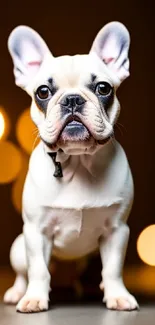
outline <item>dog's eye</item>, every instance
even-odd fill
[[[47,99],[50,95],[50,91],[48,87],[46,86],[41,86],[37,89],[36,93],[38,97],[42,100],[43,100]]]
[[[111,85],[107,82],[101,82],[103,83],[98,83],[96,87],[96,91],[99,95],[104,96],[106,96],[110,94],[112,89]]]

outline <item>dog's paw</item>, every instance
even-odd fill
[[[129,294],[128,296],[122,297],[109,297],[105,300],[104,301],[106,304],[106,306],[108,309],[122,311],[130,311],[134,310],[139,309],[139,306],[136,300],[133,296]]]
[[[23,313],[32,313],[44,311],[48,310],[48,304],[49,306],[48,299],[39,298],[38,296],[38,300],[35,296],[35,298],[28,297],[30,296],[25,295],[19,302],[16,308],[17,311]]]
[[[17,304],[24,295],[25,293],[25,291],[23,292],[16,289],[18,288],[12,287],[8,289],[4,295],[3,299],[4,303],[9,304]]]

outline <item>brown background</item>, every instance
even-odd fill
[[[20,24],[28,25],[35,29],[43,36],[54,55],[72,54],[81,53],[87,53],[96,34],[101,27],[106,23],[113,20],[117,20],[122,22],[126,25],[130,32],[132,41],[130,54],[131,66],[131,76],[121,87],[118,94],[121,101],[122,110],[119,122],[122,124],[121,131],[117,130],[117,137],[125,149],[132,169],[135,183],[135,202],[129,222],[131,234],[126,263],[130,264],[141,263],[136,252],[136,243],[137,237],[143,228],[150,224],[154,223],[155,218],[154,205],[154,185],[155,181],[154,160],[154,153],[155,149],[154,142],[155,93],[154,76],[155,72],[154,65],[155,50],[154,41],[155,36],[154,25],[154,14],[153,1],[93,1],[66,1],[10,1],[1,2],[0,33],[0,104],[4,106],[11,120],[12,127],[10,137],[10,139],[16,143],[15,134],[15,126],[17,119],[22,111],[30,105],[30,98],[21,90],[14,85],[14,79],[12,71],[12,62],[7,50],[7,38],[14,27]],[[0,185],[0,265],[7,265],[9,262],[9,249],[12,242],[16,235],[20,233],[22,228],[22,221],[20,216],[15,210],[11,202],[11,185]]]

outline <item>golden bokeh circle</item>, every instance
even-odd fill
[[[3,107],[0,106],[0,140],[2,140],[6,139],[9,133],[10,129],[10,122],[8,116]]]
[[[0,161],[1,159],[0,166],[0,183],[3,184],[11,182],[16,178],[21,168],[21,160],[22,162],[20,150],[11,142],[9,141],[1,141],[0,144]]]
[[[13,184],[12,187],[12,192],[11,194],[12,202],[16,210],[21,213],[22,209],[22,196],[23,188],[27,172],[28,168],[29,159],[27,155],[26,154],[22,154],[22,167],[19,173],[17,178]]]
[[[33,122],[32,121],[30,115],[30,109],[26,109],[21,115],[18,120],[17,122],[16,129],[16,134],[18,141],[21,146],[25,151],[27,154],[31,154],[34,147],[38,144],[39,140],[37,137],[37,129]]]
[[[143,262],[151,266],[155,266],[155,252],[154,254],[155,246],[155,225],[150,225],[142,231],[138,238],[137,243],[137,249],[139,256]]]

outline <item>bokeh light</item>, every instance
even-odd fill
[[[17,176],[21,168],[21,155],[20,151],[14,144],[9,141],[1,141],[0,144],[0,157],[1,161],[0,166],[0,184],[12,182]]]
[[[4,107],[0,107],[0,140],[4,139],[2,140],[6,139],[6,138],[8,135],[10,128],[10,123],[7,115],[4,109],[2,108]]]
[[[13,204],[15,208],[18,212],[21,212],[22,208],[22,195],[24,183],[28,168],[29,157],[25,154],[23,152],[22,157],[22,167],[17,178],[12,186],[12,191],[11,195]]]
[[[137,241],[137,249],[139,256],[143,262],[151,266],[155,266],[155,225],[150,225],[142,231],[142,232],[139,236],[138,240]]]
[[[4,117],[1,111],[0,114],[0,137],[1,139],[4,133],[5,127],[5,125]]]
[[[21,146],[26,152],[27,154],[31,154],[34,147],[38,144],[39,140],[37,137],[37,129],[30,117],[30,109],[26,109],[20,116],[17,122],[16,131],[16,135],[19,142]]]

